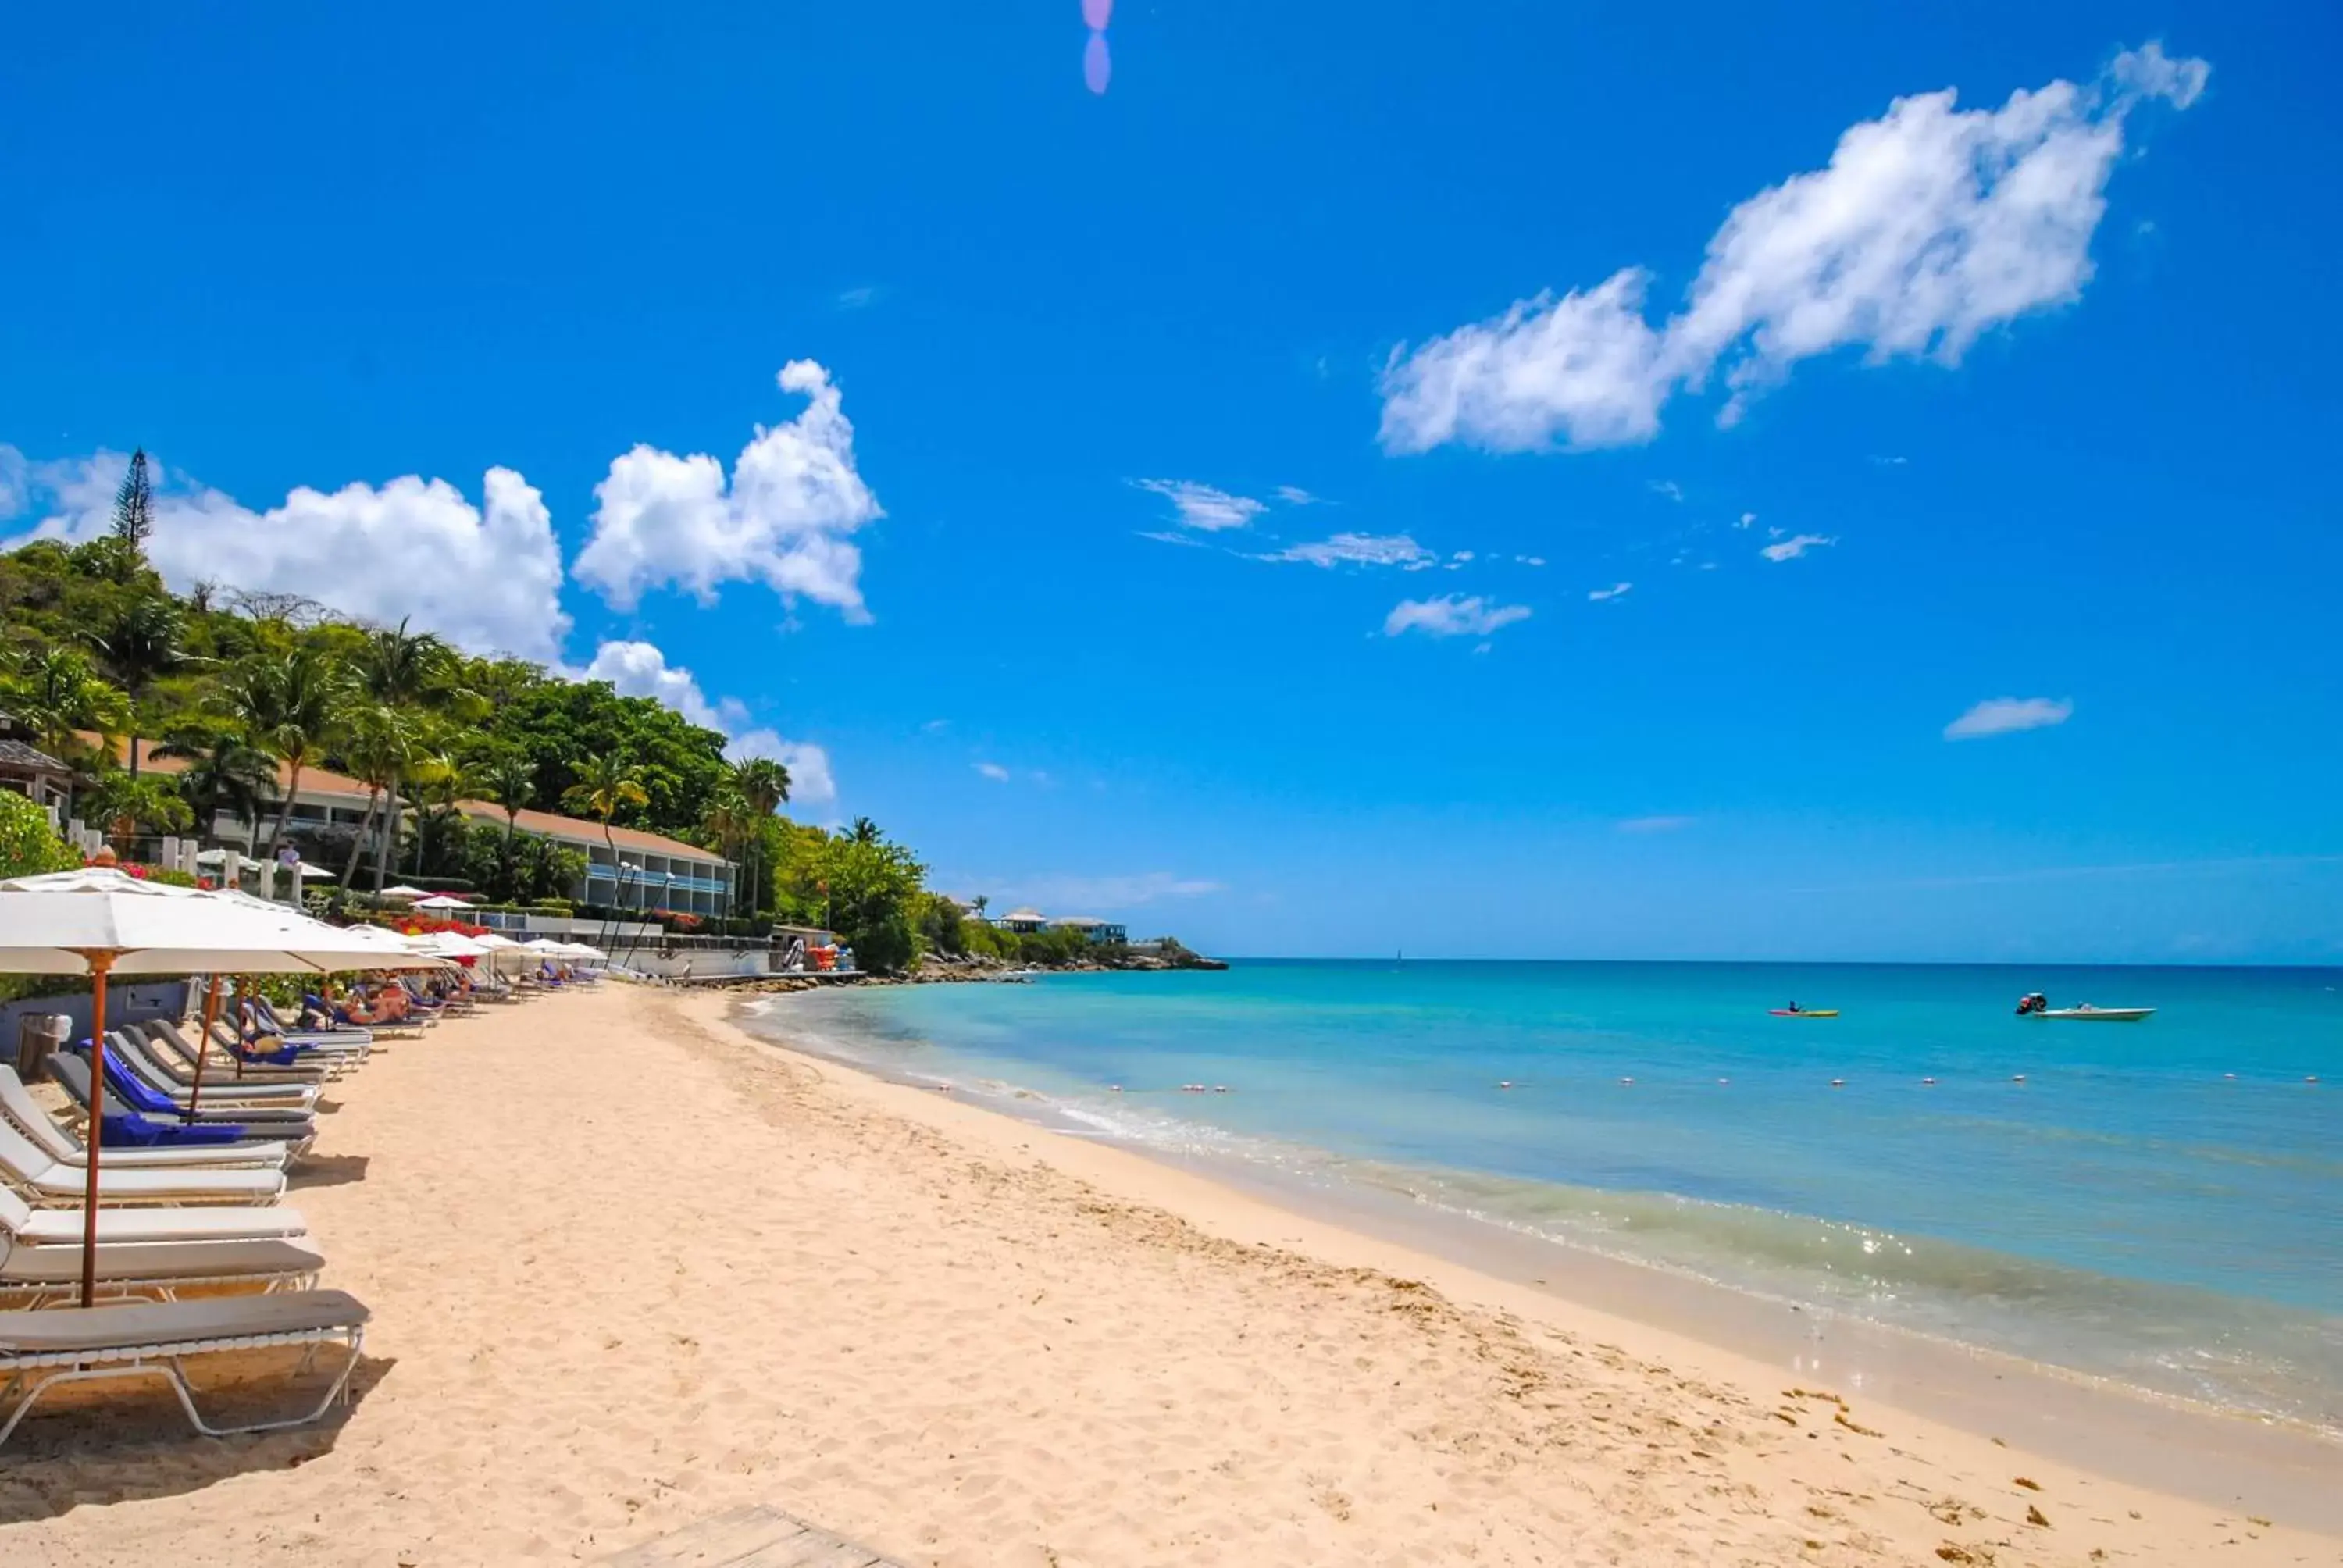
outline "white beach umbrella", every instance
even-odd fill
[[[94,1302],[104,1105],[106,984],[115,976],[236,972],[319,972],[348,965],[349,947],[331,940],[335,930],[309,920],[313,932],[294,924],[300,918],[276,905],[256,909],[223,896],[133,877],[103,866],[0,881],[0,971],[88,975],[92,987],[90,1135],[87,1141],[83,1306]]]
[[[419,910],[460,910],[471,908],[470,901],[452,894],[437,893],[418,898],[413,900],[413,908]]]
[[[440,960],[460,960],[478,958],[493,950],[461,932],[444,931],[422,934],[404,939],[407,946],[417,954]]]
[[[384,890],[379,896],[384,899],[399,900],[420,900],[430,896],[428,890],[404,884],[398,884]]]

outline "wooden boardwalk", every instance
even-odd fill
[[[740,1507],[704,1519],[684,1529],[599,1561],[606,1568],[900,1568],[897,1563],[765,1505]]]

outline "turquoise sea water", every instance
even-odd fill
[[[887,1070],[1030,1091],[1054,1112],[1110,1137],[1403,1192],[1470,1225],[1493,1223],[1757,1292],[2237,1408],[2343,1430],[2343,970],[1658,964],[1252,961],[1220,974],[1066,976],[1022,985],[847,990],[777,1002],[784,1032]],[[2015,1000],[2030,989],[2070,1003],[2157,1008],[2138,1025],[2017,1019]],[[1840,1008],[1837,1020],[1777,1020],[1768,1007]]]

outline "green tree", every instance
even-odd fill
[[[503,809],[508,821],[501,853],[510,878],[518,811],[528,807],[535,797],[535,769],[529,759],[522,754],[508,751],[499,754],[479,775],[478,785],[486,799]]]
[[[743,864],[741,882],[748,894],[745,912],[752,917],[764,906],[769,868],[762,856],[765,835],[762,825],[789,799],[791,779],[786,767],[776,759],[753,756],[733,764],[725,792],[739,807],[739,839]]]
[[[594,815],[602,822],[610,853],[614,882],[613,905],[618,904],[622,890],[616,882],[619,865],[612,826],[616,813],[627,807],[645,805],[649,797],[639,770],[613,755],[604,754],[590,759],[562,799],[565,806]]]
[[[135,778],[141,771],[139,712],[157,680],[179,668],[186,660],[183,648],[184,621],[178,605],[160,591],[128,598],[92,638],[106,664],[128,698],[129,771]]]
[[[326,652],[300,645],[280,654],[257,653],[226,670],[213,704],[218,713],[235,724],[252,746],[287,766],[289,776],[268,839],[271,848],[283,841],[305,769],[324,752],[334,737],[351,687],[347,670]]]
[[[277,775],[274,759],[234,729],[184,724],[170,729],[154,749],[155,757],[185,759],[190,764],[178,779],[178,788],[190,806],[197,829],[206,832],[223,810],[248,829],[256,827],[264,809],[276,799]]]
[[[819,859],[820,880],[827,884],[833,929],[854,950],[859,964],[876,972],[892,973],[907,966],[916,954],[918,906],[925,869],[906,848],[889,842],[872,823],[868,837],[850,835],[829,839]]]
[[[173,779],[152,776],[139,777],[116,767],[101,771],[93,785],[80,796],[79,808],[117,840],[117,849],[128,859],[130,839],[141,831],[176,833],[193,825],[194,813]]]
[[[40,749],[64,760],[85,763],[91,770],[111,759],[111,744],[125,732],[130,719],[127,695],[98,677],[83,653],[68,648],[52,648],[26,656],[0,684],[0,705],[33,733]],[[100,739],[96,749],[83,743],[81,733],[92,732]]]
[[[76,869],[83,863],[81,855],[64,840],[50,825],[46,812],[25,797],[0,789],[0,879]]]
[[[343,888],[352,887],[363,851],[369,842],[379,812],[387,793],[395,789],[398,779],[415,765],[421,754],[417,721],[408,710],[376,702],[352,704],[345,712],[342,748],[357,776],[368,786],[368,803],[352,843],[341,880]],[[377,891],[383,882],[383,864],[396,850],[395,826],[384,834],[384,846],[375,856]]]
[[[403,618],[397,627],[374,631],[358,662],[359,679],[374,704],[390,710],[407,713],[421,708],[427,699],[451,699],[457,660],[447,645],[432,634],[410,632],[408,619]],[[375,859],[375,892],[381,893],[388,864],[400,840],[405,760],[393,767],[383,787],[388,812],[385,840],[387,849]],[[424,739],[419,726],[410,725],[407,732],[411,752]]]
[[[110,529],[111,536],[123,545],[132,559],[144,562],[146,543],[153,531],[152,492],[148,460],[142,447],[134,451],[126,475],[117,491]]]

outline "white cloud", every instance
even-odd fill
[[[330,493],[297,487],[278,505],[258,512],[156,463],[150,558],[168,583],[182,590],[202,579],[248,590],[301,595],[367,620],[391,625],[403,619],[475,652],[499,651],[541,661],[556,659],[570,622],[558,605],[563,568],[544,498],[518,473],[499,467],[487,471],[479,507],[446,481],[405,475],[377,487],[356,482]],[[21,495],[39,518],[33,535],[82,543],[107,532],[115,493],[127,469],[127,455],[102,450],[90,457],[26,465],[18,457]]]
[[[1300,562],[1329,568],[1341,565],[1393,566],[1417,570],[1433,563],[1437,558],[1408,536],[1375,536],[1355,533],[1341,533],[1321,541],[1296,545],[1257,558],[1276,562]]]
[[[1133,874],[1103,876],[1041,874],[1010,881],[993,901],[996,907],[1009,901],[1031,905],[1046,911],[1065,914],[1111,913],[1165,900],[1201,897],[1225,891],[1226,885],[1216,880],[1180,876],[1165,870]]]
[[[1631,582],[1623,581],[1609,588],[1592,590],[1587,595],[1590,601],[1600,602],[1615,599],[1628,594],[1634,586]]]
[[[1516,555],[1513,558],[1516,563],[1534,568],[1544,568],[1547,563],[1544,558],[1534,556]]]
[[[1324,498],[1299,487],[1279,486],[1274,492],[1280,500],[1285,504],[1298,507],[1324,504],[1328,504]]]
[[[1662,479],[1649,482],[1648,488],[1654,493],[1677,503],[1682,503],[1685,497],[1680,486],[1674,481]]]
[[[1469,563],[1475,559],[1475,552],[1469,550],[1457,550],[1451,557],[1452,561],[1459,564]]]
[[[1137,537],[1148,540],[1175,546],[1193,548],[1205,548],[1204,541],[1189,535],[1157,530],[1139,532]]]
[[[837,792],[829,754],[821,746],[786,739],[769,728],[747,729],[747,706],[730,698],[710,702],[689,669],[669,665],[659,647],[645,641],[614,640],[602,643],[586,669],[568,672],[581,679],[608,681],[621,696],[654,698],[691,721],[728,736],[727,755],[737,760],[761,755],[780,761],[791,774],[791,800],[811,806],[835,801]]]
[[[1681,815],[1653,815],[1623,819],[1615,825],[1617,831],[1636,836],[1677,831],[1692,825],[1696,819]]]
[[[1739,518],[1734,526],[1739,529],[1746,529],[1754,526],[1757,519],[1756,514],[1753,512],[1744,512]]]
[[[1526,606],[1502,606],[1478,596],[1465,597],[1453,594],[1435,598],[1403,601],[1390,612],[1383,626],[1383,636],[1395,637],[1414,629],[1440,638],[1463,635],[1486,637],[1533,614]]]
[[[2062,724],[2072,715],[2073,703],[2066,699],[2000,698],[1980,701],[1944,728],[1946,740],[1970,739]]]
[[[855,467],[851,425],[843,413],[840,395],[823,366],[807,359],[786,365],[776,378],[782,391],[806,396],[808,406],[796,418],[769,429],[761,426],[738,457],[729,481],[719,459],[703,454],[682,457],[642,444],[615,460],[597,489],[592,537],[573,565],[574,575],[619,609],[630,608],[646,590],[669,586],[687,588],[707,604],[726,582],[760,580],[789,599],[800,597],[840,608],[850,621],[869,619],[859,585],[860,556],[849,536],[884,513]]]
[[[1184,527],[1207,532],[1247,526],[1252,519],[1268,509],[1265,503],[1192,480],[1143,479],[1131,482],[1140,488],[1163,497],[1172,502],[1177,521]]]
[[[1895,467],[1906,465],[1908,460],[1905,456],[1874,456],[1871,460],[1875,465],[1884,467]]]
[[[979,761],[972,765],[975,771],[986,779],[999,782],[1008,781],[1011,776],[1011,770],[1005,767],[990,761]]]
[[[1813,548],[1831,546],[1836,542],[1833,538],[1809,534],[1799,534],[1762,547],[1759,553],[1771,562],[1779,563],[1800,558]]]
[[[1709,241],[1704,264],[1678,313],[1655,329],[1643,311],[1651,273],[1631,266],[1590,290],[1541,294],[1414,348],[1395,348],[1383,376],[1382,443],[1392,452],[1419,452],[1453,440],[1500,451],[1621,445],[1652,437],[1664,403],[1682,387],[1699,389],[1720,367],[1729,396],[1719,422],[1732,424],[1753,394],[1785,377],[1799,359],[1861,347],[1871,362],[1920,357],[1952,366],[1981,334],[2033,312],[2073,303],[2092,274],[2088,244],[2106,209],[2105,185],[2123,149],[2127,114],[2151,98],[2186,109],[2201,92],[2209,68],[2203,61],[2169,58],[2153,43],[2118,55],[2101,80],[2087,87],[2063,80],[2016,93],[1998,109],[1957,110],[1953,89],[1896,99],[1884,116],[1845,131],[1826,167],[1798,175],[1741,203]]]
[[[860,286],[843,290],[836,296],[835,302],[840,310],[855,310],[868,307],[876,301],[880,292],[877,286]]]

